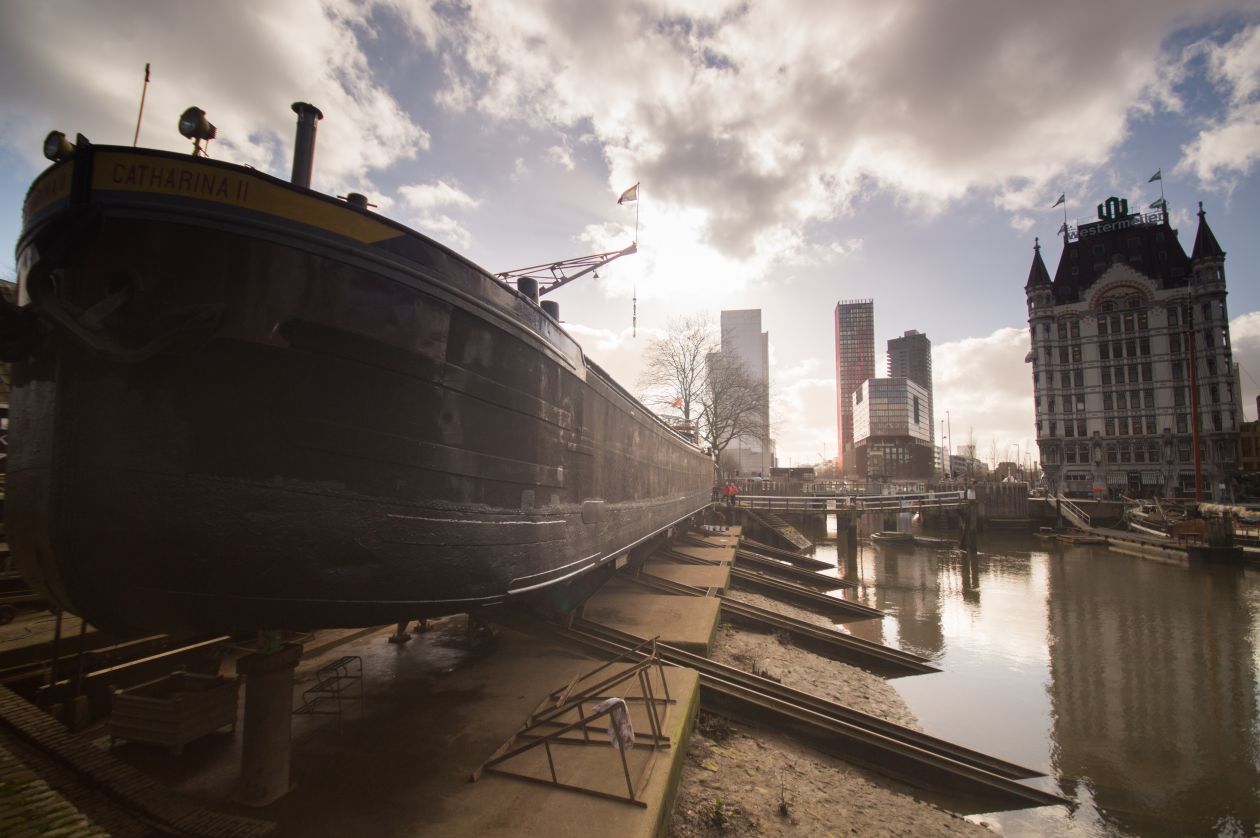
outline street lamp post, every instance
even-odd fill
[[[952,425],[950,422],[950,411],[946,410],[946,426],[948,430],[947,442],[947,454],[949,465],[949,469],[948,469],[951,479],[953,478],[952,467]]]

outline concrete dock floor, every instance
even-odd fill
[[[601,663],[503,628],[468,642],[461,617],[441,621],[403,645],[386,642],[393,629],[383,628],[301,662],[295,687],[295,707],[321,664],[348,654],[362,657],[365,693],[362,705],[348,695],[341,716],[294,716],[291,777],[295,786],[285,798],[258,810],[232,804],[240,763],[240,738],[224,731],[189,745],[181,758],[149,746],[122,743],[113,753],[206,806],[276,822],[276,836],[547,835],[650,836],[667,824],[687,739],[699,698],[697,675],[689,670],[665,667],[673,703],[665,721],[671,749],[657,752],[645,792],[646,808],[491,773],[472,784],[468,777],[517,731],[545,697]],[[591,745],[557,745],[552,751],[560,778],[624,794],[624,774],[617,753],[601,733]],[[637,748],[629,754],[631,775],[639,775],[650,752]],[[648,731],[640,709],[630,702],[637,732]]]
[[[216,812],[275,822],[277,836],[406,835],[599,836],[609,838],[658,835],[667,829],[691,726],[699,705],[698,677],[693,670],[664,667],[671,699],[663,726],[671,747],[655,751],[643,747],[649,730],[637,683],[622,684],[603,694],[626,697],[640,745],[628,753],[624,770],[618,751],[608,743],[604,719],[591,727],[591,744],[555,744],[550,755],[559,780],[620,796],[626,794],[626,775],[644,780],[638,791],[645,807],[488,772],[472,783],[470,775],[512,737],[547,697],[603,663],[508,628],[469,628],[463,615],[434,621],[404,644],[388,643],[393,627],[320,633],[308,643],[295,677],[293,707],[300,707],[321,666],[347,655],[361,658],[363,695],[347,690],[339,714],[292,716],[291,793],[264,808],[248,808],[235,802],[241,762],[241,734],[224,730],[188,744],[180,757],[154,746],[120,741],[111,754],[194,804]],[[707,653],[718,626],[719,598],[664,595],[615,579],[587,603],[583,617],[623,631]],[[724,588],[734,539],[702,549],[729,556],[724,563],[708,566],[653,561],[652,572],[700,574],[686,583]],[[544,778],[550,776],[546,750],[536,749],[505,766]],[[75,739],[102,749],[108,747],[108,731],[101,725]],[[220,671],[233,674],[235,664],[229,656]]]

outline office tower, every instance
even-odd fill
[[[915,330],[907,330],[902,337],[890,339],[887,344],[888,378],[905,378],[921,386],[927,393],[927,413],[929,425],[929,443],[935,440],[934,399],[932,380],[932,367],[931,342],[926,335]]]
[[[931,422],[928,406],[930,400],[926,388],[907,378],[870,378],[861,384],[853,397],[854,445],[854,466],[858,475],[871,481],[928,480],[933,476],[933,450],[931,442]]]
[[[728,446],[722,457],[741,475],[769,476],[771,467],[775,465],[773,440],[769,435],[769,366],[768,333],[762,330],[760,309],[745,310],[725,310],[721,312],[721,353],[738,360],[750,378],[762,389],[764,409],[757,421],[764,432],[739,436]]]
[[[834,312],[835,329],[838,429],[838,465],[842,472],[855,473],[856,464],[852,459],[854,436],[853,411],[853,396],[865,381],[875,376],[874,311],[873,300],[839,301]]]

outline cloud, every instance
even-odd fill
[[[0,143],[14,148],[34,169],[43,165],[39,155],[43,135],[52,128],[85,135],[97,143],[131,143],[146,61],[153,65],[140,141],[149,146],[187,152],[189,145],[173,128],[177,115],[190,105],[202,107],[219,131],[209,153],[288,177],[295,118],[288,107],[297,98],[317,104],[326,116],[320,124],[313,186],[328,193],[376,192],[372,174],[429,147],[429,136],[374,77],[355,30],[367,35],[357,3],[281,0],[251,5],[141,2],[79,2],[4,4],[0,32],[0,75],[5,89],[0,100]],[[420,32],[418,15],[412,25]]]
[[[1239,7],[1237,2],[1203,2],[1190,14],[1179,0],[1131,0],[1102,4],[989,3],[982,14],[960,14],[957,7],[927,0],[817,2],[812,0],[597,4],[488,0],[445,10],[433,31],[447,79],[437,99],[450,108],[474,109],[500,120],[544,124],[595,135],[609,167],[609,185],[642,181],[666,214],[696,213],[696,244],[742,260],[777,249],[780,259],[809,258],[805,226],[855,211],[875,190],[892,190],[909,207],[932,213],[965,196],[984,193],[1009,210],[1041,210],[1053,185],[1086,177],[1129,138],[1131,118],[1182,106],[1175,89],[1185,70],[1162,49],[1169,34]],[[1199,154],[1210,167],[1238,160],[1251,135],[1227,119],[1219,136],[1205,133]],[[1221,79],[1247,79],[1241,42],[1212,64]]]
[[[1180,173],[1193,173],[1207,188],[1229,188],[1242,176],[1249,174],[1260,159],[1260,25],[1253,25],[1237,34],[1225,44],[1203,40],[1186,49],[1187,61],[1200,54],[1205,55],[1211,78],[1228,99],[1230,106],[1223,116],[1208,121],[1195,138],[1182,149],[1183,156],[1175,170]]]
[[[566,146],[556,145],[547,149],[547,157],[559,165],[564,169],[571,172],[575,169],[576,165],[572,155],[572,151]]]
[[[563,321],[565,330],[582,346],[584,352],[614,379],[635,394],[639,395],[638,384],[643,367],[643,353],[650,342],[664,337],[664,330],[638,327],[636,336],[632,327],[616,330],[588,326],[583,323]]]
[[[1031,368],[1023,360],[1030,346],[1026,329],[1006,327],[985,336],[940,344],[933,346],[933,378],[936,420],[947,419],[953,434],[953,448],[974,441],[981,457],[986,458],[995,446],[998,458],[1006,459],[1006,448],[1017,443],[1025,447],[1035,442],[1033,395]]]
[[[398,191],[408,207],[423,211],[433,210],[441,207],[448,207],[460,209],[469,209],[477,207],[480,202],[458,187],[451,185],[442,179],[434,183],[399,186]]]
[[[781,465],[800,465],[813,464],[836,456],[838,443],[835,377],[815,377],[780,383],[782,377],[772,370],[772,432],[775,439],[777,456]]]
[[[446,209],[459,210],[475,209],[481,202],[457,186],[450,185],[444,179],[433,183],[404,185],[397,189],[404,204],[414,212],[410,219],[416,227],[427,235],[455,247],[466,248],[472,243],[472,234],[452,216],[442,211]]]

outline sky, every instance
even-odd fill
[[[211,3],[5,0],[0,6],[0,242],[17,242],[24,191],[42,168],[41,140],[53,128],[103,144],[129,144],[134,136],[146,61],[152,65],[139,144],[187,151],[175,120],[188,105],[201,106],[219,130],[209,154],[288,178],[294,130],[291,102],[308,101],[322,109],[312,187],[333,194],[364,192],[381,213],[434,237],[493,272],[626,247],[637,235],[640,251],[554,293],[566,326],[590,356],[635,391],[645,347],[680,315],[718,316],[722,309],[760,308],[770,344],[775,431],[781,465],[811,463],[836,454],[833,310],[840,300],[874,299],[878,357],[889,339],[915,328],[932,339],[937,417],[948,415],[954,446],[974,442],[981,458],[1026,458],[1034,438],[1025,294],[1035,238],[1052,273],[1059,258],[1063,192],[1069,222],[1092,220],[1097,204],[1114,194],[1142,206],[1159,197],[1158,170],[1184,249],[1192,248],[1199,200],[1225,252],[1235,357],[1242,365],[1245,417],[1255,420],[1260,364],[1260,3],[1216,1],[841,0],[709,1],[479,0],[430,4],[400,0],[279,0]],[[14,278],[9,244],[0,249],[0,278]],[[634,183],[642,183],[638,207],[615,202]]]

